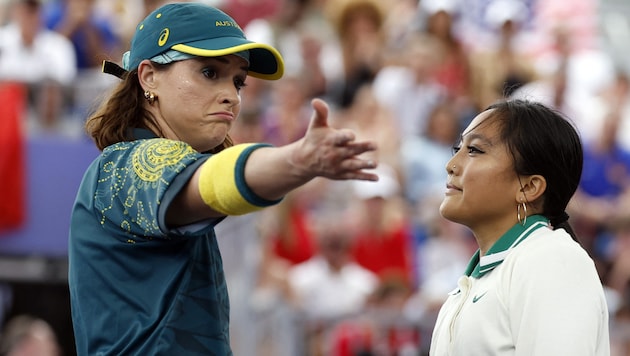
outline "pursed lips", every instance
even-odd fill
[[[211,116],[220,118],[227,121],[234,121],[235,118],[233,113],[228,111],[222,111],[218,112],[215,112],[210,114]]]

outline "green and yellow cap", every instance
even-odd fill
[[[162,55],[172,54],[174,50],[182,54],[179,59],[195,56],[208,57],[214,57],[232,54],[237,54],[249,61],[249,75],[262,79],[273,80],[281,78],[284,72],[284,65],[282,57],[276,49],[269,45],[247,40],[241,28],[229,15],[218,9],[204,4],[192,3],[173,3],[165,5],[153,11],[139,24],[132,39],[130,51],[124,55],[122,69],[128,71],[136,69],[142,60],[156,58]],[[112,62],[105,62],[103,68],[104,72],[120,76]]]

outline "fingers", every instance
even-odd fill
[[[327,103],[320,99],[316,98],[311,101],[311,104],[314,110],[309,126],[309,131],[317,128],[328,128],[328,117],[330,109]],[[335,133],[333,138],[332,138],[334,146],[344,146],[350,143],[355,140],[355,135],[353,131],[346,129],[340,129]]]
[[[308,142],[312,144],[321,159],[316,159],[317,163],[316,175],[322,176],[337,180],[347,180],[351,179],[375,181],[378,180],[378,176],[371,172],[365,171],[375,168],[377,164],[373,160],[359,158],[360,154],[377,150],[376,143],[370,141],[360,142],[355,142],[356,136],[352,130],[344,129],[335,130],[328,126],[328,117],[330,109],[326,102],[320,99],[312,99],[311,104],[314,111],[309,126]]]
[[[370,158],[361,158],[359,155],[375,149],[374,144],[370,142],[363,142],[340,147],[336,149],[336,159],[331,159],[325,176],[332,179],[341,180],[353,179],[374,181],[378,180],[378,176],[372,172],[366,170],[371,170],[377,167],[377,162]]]
[[[379,179],[378,175],[377,175],[373,173],[369,173],[365,171],[359,171],[354,173],[350,176],[351,177],[345,179],[359,180],[372,181],[378,181]]]
[[[311,128],[322,127],[328,127],[328,121],[327,121],[329,110],[327,103],[320,99],[316,99],[311,100],[311,104],[314,110],[313,116],[312,116],[309,127]]]
[[[350,143],[355,140],[355,135],[353,131],[349,130],[345,129],[347,130],[338,130],[336,133],[335,137],[333,138],[333,142],[334,146],[338,146],[339,147],[347,145]]]
[[[355,180],[359,180],[378,181],[378,175],[370,171],[377,167],[377,163],[371,160],[365,160],[355,158],[346,160],[339,166],[340,170],[329,178],[340,180],[346,180],[351,179]]]
[[[364,142],[346,142],[341,145],[337,145],[337,149],[339,156],[345,159],[353,158],[364,153],[374,151],[376,150],[376,145],[370,141]]]
[[[332,179],[349,179],[372,180],[376,180],[379,178],[374,174],[365,172],[362,170],[376,168],[377,163],[369,158],[360,158],[359,156],[377,149],[376,144],[370,141],[358,142],[354,142],[354,135],[350,132],[345,135],[340,135],[334,148],[334,158],[330,160],[332,167],[336,166],[336,173]]]

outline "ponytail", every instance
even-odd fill
[[[560,215],[554,216],[550,218],[550,223],[554,230],[561,228],[569,233],[573,240],[580,243],[575,232],[571,226],[568,221],[569,217],[567,213],[563,211]]]

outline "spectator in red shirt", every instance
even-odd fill
[[[353,255],[357,263],[377,274],[382,281],[391,280],[403,281],[407,286],[412,286],[413,276],[411,258],[411,230],[404,203],[400,193],[400,183],[395,172],[391,167],[381,164],[378,168],[380,179],[372,184],[353,184],[354,191],[359,201],[361,210],[357,221]]]

